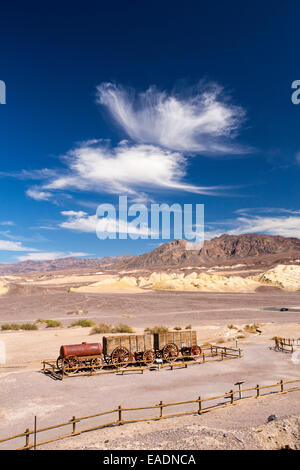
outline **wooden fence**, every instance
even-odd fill
[[[81,417],[77,417],[73,416],[69,421],[63,423],[37,429],[31,430],[27,428],[24,433],[17,434],[0,440],[0,444],[19,439],[25,439],[24,445],[14,450],[27,450],[31,449],[70,437],[77,436],[83,433],[111,426],[148,421],[164,419],[188,415],[200,415],[207,412],[225,407],[236,405],[240,402],[248,399],[268,397],[274,396],[300,390],[300,379],[285,381],[281,380],[277,383],[249,388],[234,390],[218,396],[203,398],[200,396],[193,400],[164,403],[160,400],[159,404],[139,407],[123,407],[120,405],[115,409]],[[71,432],[61,435],[53,437],[43,441],[37,442],[37,438],[38,434],[61,428],[66,426],[71,426]],[[109,421],[104,423],[99,423],[95,426],[79,429],[78,427],[79,423],[101,417],[113,414],[113,418]],[[154,416],[144,416],[140,418],[131,417],[127,417],[127,413],[149,410],[157,411]],[[188,407],[190,405],[195,405],[192,409],[165,414],[166,408],[180,406]],[[213,402],[211,406],[204,406],[208,402]],[[299,386],[289,387],[290,384],[296,384]],[[272,391],[269,389],[276,389]]]
[[[286,352],[289,352],[293,353],[296,346],[300,346],[300,340],[290,338],[274,337],[275,345],[275,350]]]
[[[46,360],[42,361],[42,371],[47,374],[56,379],[61,380],[68,377],[73,377],[95,375],[104,375],[106,374],[135,372],[139,371],[143,374],[145,370],[151,369],[154,367],[158,369],[169,367],[171,371],[179,367],[184,367],[186,368],[191,365],[200,364],[211,361],[242,358],[242,353],[241,349],[213,345],[207,348],[202,348],[202,351],[200,355],[196,357],[186,356],[185,355],[181,356],[175,361],[158,364],[154,363],[142,366],[135,361],[124,363],[119,363],[115,365],[103,363],[100,368],[95,365],[84,365],[81,369],[77,367],[71,368],[67,366],[63,366],[61,370],[58,370],[56,366],[56,361],[52,360]]]

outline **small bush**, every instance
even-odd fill
[[[226,327],[229,329],[233,329],[238,330],[238,329],[235,325],[231,324]]]
[[[244,328],[244,332],[245,331],[249,333],[253,333],[253,334],[257,333],[256,329],[260,326],[259,325],[254,323],[255,324],[250,325],[246,325]]]
[[[38,326],[35,324],[30,323],[27,323],[23,324],[19,327],[23,330],[38,330]]]
[[[121,324],[114,327],[113,326],[112,333],[134,333],[134,332],[133,328],[128,325],[119,323]]]
[[[51,328],[62,327],[62,323],[58,321],[54,320],[44,320],[44,323],[46,323],[46,328]]]
[[[151,328],[149,327],[144,329],[144,332],[147,333],[153,334],[155,333],[159,334],[161,333],[165,333],[169,332],[169,331],[168,327],[162,326],[155,326]]]
[[[182,327],[180,326],[174,326],[174,328],[173,329],[177,331],[183,330],[182,329]]]
[[[24,324],[3,324],[1,327],[1,329],[5,331],[6,330],[38,330],[38,328],[36,324],[26,323]]]
[[[192,325],[190,324],[186,326],[185,329],[187,330],[192,329]]]
[[[34,323],[39,324],[37,323],[42,323],[46,324],[46,328],[62,327],[62,323],[58,321],[49,319],[42,319],[40,318]]]
[[[224,339],[221,339],[217,341],[217,344],[222,344],[226,342]]]
[[[108,325],[104,323],[100,323],[102,324],[95,325],[92,329],[90,333],[90,335],[96,334],[111,333],[113,328],[112,327],[111,325]]]
[[[238,334],[237,339],[241,339],[245,338],[245,335],[239,335]]]
[[[4,330],[18,330],[20,329],[20,325],[16,324],[2,324],[1,329]]]
[[[92,321],[87,319],[84,319],[76,321],[71,324],[71,327],[79,326],[84,327],[91,327],[95,325],[96,324]]]
[[[210,348],[212,346],[211,343],[207,342],[205,344],[204,342],[201,346],[202,349],[206,348]]]

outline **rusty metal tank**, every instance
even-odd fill
[[[84,342],[80,344],[70,345],[62,345],[60,348],[60,358],[63,358],[73,356],[86,356],[101,355],[102,353],[102,345],[99,343],[88,343]]]

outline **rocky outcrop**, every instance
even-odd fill
[[[295,238],[287,238],[279,236],[271,236],[255,234],[231,235],[226,234],[205,242],[201,250],[195,250],[187,249],[187,242],[184,240],[177,240],[170,242],[164,244],[152,251],[133,258],[126,263],[126,268],[145,268],[167,266],[207,266],[221,262],[231,264],[241,262],[245,263],[263,264],[267,261],[278,263],[298,257],[300,257],[300,240]]]

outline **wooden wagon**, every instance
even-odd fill
[[[148,365],[153,363],[156,359],[160,358],[168,362],[172,362],[176,360],[180,354],[184,357],[189,357],[197,360],[201,353],[201,348],[197,344],[197,338],[196,331],[190,330],[183,331],[173,331],[165,333],[145,334],[138,335],[134,334],[128,335],[111,335],[102,337],[102,345],[99,343],[84,343],[73,345],[63,345],[60,349],[60,354],[57,360],[57,366],[61,371],[63,367],[74,373],[80,369],[88,367],[92,367],[96,369],[101,369],[105,362],[114,366],[118,365],[125,367],[130,363],[138,362]]]
[[[180,354],[185,357],[190,357],[195,359],[200,356],[201,352],[201,348],[197,343],[197,336],[196,331],[192,330],[186,330],[184,331],[174,331],[163,333],[158,333],[154,334],[154,346],[156,357],[160,357],[165,360],[169,362],[175,361],[179,356]]]
[[[103,336],[103,353],[105,361],[114,365],[119,364],[123,364],[124,367],[130,362],[142,362],[146,364],[150,364],[154,362],[156,358],[154,348],[154,337],[150,334],[146,334],[142,335],[119,335]]]

